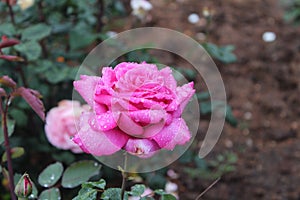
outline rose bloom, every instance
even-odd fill
[[[48,141],[54,146],[60,149],[69,150],[75,153],[82,153],[81,148],[70,139],[77,133],[76,126],[79,122],[80,115],[84,111],[88,111],[89,107],[88,105],[79,106],[81,104],[77,101],[63,100],[58,103],[58,107],[52,108],[47,114],[46,120],[45,131]]]
[[[102,71],[102,77],[81,75],[80,80],[74,82],[74,87],[92,108],[92,111],[84,112],[81,116],[79,126],[79,131],[72,140],[86,152],[98,156],[109,155],[123,149],[132,154],[137,156],[146,158],[152,156],[157,150],[162,149],[173,150],[176,145],[182,145],[189,141],[191,136],[187,126],[181,115],[185,107],[195,92],[192,82],[177,88],[177,84],[172,74],[172,70],[168,67],[158,70],[157,66],[153,64],[148,64],[144,62],[140,64],[123,62],[117,65],[114,69],[110,67],[104,67]]]

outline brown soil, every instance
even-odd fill
[[[238,129],[226,125],[214,151],[218,153],[227,150],[235,152],[238,156],[237,168],[235,172],[226,175],[208,192],[204,195],[203,199],[282,199],[300,200],[300,103],[299,99],[300,89],[300,28],[284,22],[283,17],[283,8],[277,0],[200,0],[183,0],[179,1],[165,0],[152,0],[155,9],[151,13],[152,20],[149,25],[174,29],[187,34],[199,40],[200,33],[205,31],[205,20],[196,25],[188,23],[187,18],[190,13],[198,13],[202,18],[202,10],[206,5],[213,13],[213,19],[209,29],[209,36],[208,41],[221,45],[232,44],[236,47],[235,53],[239,60],[235,63],[226,65],[217,63],[223,77],[229,102],[233,109],[234,115],[239,119],[240,125]],[[188,181],[183,176],[181,180],[180,195],[181,199],[194,199],[204,188],[208,186],[209,182],[198,179]],[[267,43],[262,40],[262,34],[267,31],[271,31],[277,34],[277,39],[273,42]]]

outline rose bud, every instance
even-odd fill
[[[17,197],[22,198],[27,198],[30,194],[31,196],[32,190],[32,182],[28,174],[26,172],[20,179],[15,188],[15,195],[16,193]]]

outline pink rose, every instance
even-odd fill
[[[48,113],[46,119],[45,132],[49,142],[54,146],[60,149],[69,150],[75,153],[82,153],[82,150],[70,139],[77,133],[76,126],[78,126],[80,116],[83,111],[88,111],[89,107],[90,106],[86,105],[80,106],[80,103],[76,101],[65,100],[58,102],[58,107],[52,108]]]
[[[164,149],[173,150],[176,145],[182,145],[189,141],[191,136],[187,126],[181,115],[185,107],[195,92],[192,82],[177,88],[176,82],[169,67],[158,70],[157,66],[153,64],[141,63],[128,63],[124,62],[119,64],[113,69],[110,67],[104,67],[102,71],[102,77],[90,76],[82,75],[80,80],[74,82],[74,87],[92,108],[92,112],[85,112],[81,115],[78,134],[74,137],[73,141],[79,145],[86,153],[90,153],[97,156],[109,155],[123,149],[132,154],[142,157],[151,157],[158,149]]]

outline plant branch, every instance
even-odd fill
[[[128,173],[126,172],[127,168],[127,154],[125,151],[124,160],[124,167],[122,171],[122,181],[121,192],[121,196],[122,200],[124,199],[126,184],[127,179],[128,177]]]
[[[104,11],[104,4],[103,0],[98,0],[97,3],[99,8],[99,12],[97,14],[97,19],[98,21],[96,29],[98,33],[102,31],[101,30],[103,26],[102,15],[103,17]]]
[[[11,152],[9,141],[9,137],[7,125],[7,114],[9,105],[10,97],[9,95],[5,103],[5,107],[3,112],[2,113],[2,124],[4,136],[4,142],[7,158],[7,164],[9,176],[9,186],[11,198],[12,200],[16,200],[16,197],[14,193],[14,180],[12,163]]]
[[[202,196],[216,184],[221,178],[220,176],[218,179],[217,179],[210,185],[199,195],[197,196],[196,200],[200,200]]]
[[[14,14],[12,7],[10,4],[9,0],[6,0],[6,3],[9,9],[9,13],[11,20],[12,24],[15,25],[15,21]]]

